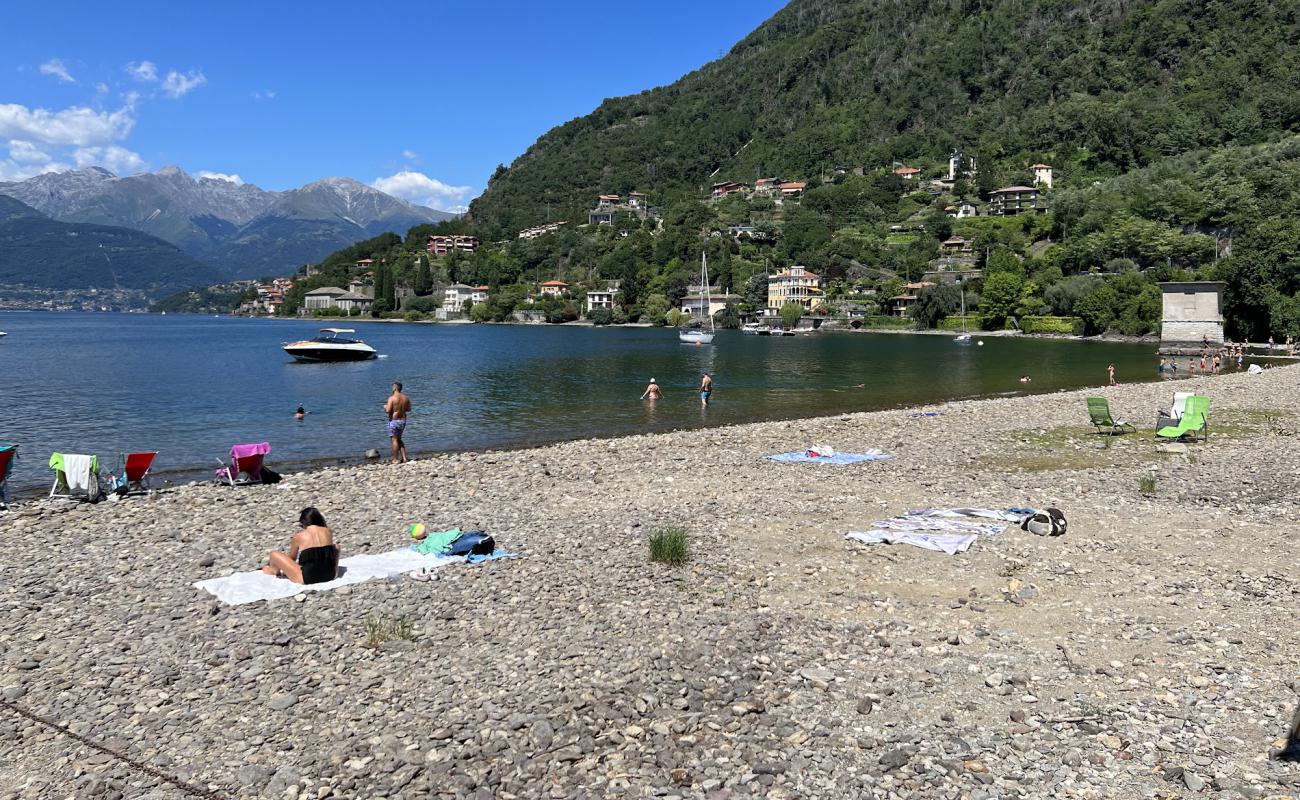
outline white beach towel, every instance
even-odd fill
[[[952,555],[966,551],[976,540],[978,536],[971,534],[966,535],[914,532],[899,532],[880,530],[874,530],[867,532],[849,532],[845,538],[868,544],[880,543],[893,544],[907,544]]]
[[[63,454],[64,474],[69,492],[89,491],[92,459],[92,455],[78,454]]]
[[[359,555],[341,559],[339,564],[342,575],[333,581],[308,585],[298,584],[283,578],[276,578],[260,571],[247,572],[195,582],[194,586],[207,591],[226,604],[237,605],[259,601],[286,598],[307,591],[326,591],[370,580],[437,568],[451,563],[464,562],[464,557],[454,556],[422,555],[407,547],[378,554]]]

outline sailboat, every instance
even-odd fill
[[[710,311],[710,299],[709,282],[707,268],[707,256],[702,251],[700,295],[702,313],[708,318],[709,330],[695,329],[679,331],[679,342],[691,344],[712,344],[716,332],[713,317]]]
[[[967,344],[971,341],[971,337],[967,330],[967,325],[965,303],[964,299],[965,295],[964,291],[964,287],[960,281],[958,283],[961,299],[962,332],[955,337],[954,342],[961,344]]]

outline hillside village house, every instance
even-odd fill
[[[892,298],[893,304],[892,309],[895,316],[901,317],[906,316],[910,308],[916,301],[921,290],[934,284],[927,281],[906,284],[905,292]]]
[[[1051,189],[1053,185],[1053,168],[1049,165],[1038,163],[1031,166],[1031,168],[1034,172],[1034,186],[1044,189]]]
[[[717,200],[732,194],[748,192],[750,188],[747,184],[728,181],[712,185],[710,196],[712,200]]]
[[[946,182],[953,183],[959,178],[974,179],[977,174],[977,167],[975,158],[959,150],[955,150],[950,155],[948,161],[948,171],[946,177]]]
[[[780,184],[784,181],[777,177],[772,177],[768,178],[763,178],[759,179],[755,182],[753,191],[756,195],[769,196],[778,191]]]
[[[552,280],[540,284],[540,294],[544,297],[560,297],[567,294],[570,285],[562,281]]]
[[[949,217],[961,219],[979,216],[979,207],[975,202],[965,198],[962,198],[954,204],[946,207],[945,212]]]
[[[490,287],[485,285],[482,285],[473,287],[473,292],[471,298],[472,302],[477,305],[478,304],[487,302],[489,297]]]
[[[918,169],[904,166],[893,170],[893,174],[898,176],[904,180],[917,180],[921,171]]]
[[[806,187],[806,182],[786,182],[779,185],[779,198],[783,201],[787,199],[794,201],[800,199]]]
[[[960,237],[953,236],[941,243],[941,252],[947,255],[968,255],[972,253],[972,246],[968,241]]]
[[[518,234],[518,239],[532,239],[558,230],[563,226],[567,224],[567,220],[550,223],[521,230]]]
[[[442,257],[454,251],[473,253],[479,245],[478,237],[463,235],[430,235],[427,240],[426,249],[428,253],[436,257]]]
[[[462,283],[457,283],[446,288],[444,292],[443,310],[450,313],[461,311],[467,302],[473,302],[475,288]]]
[[[1024,186],[1008,186],[991,193],[988,205],[988,214],[997,216],[1046,211],[1044,206],[1039,205],[1039,193],[1036,188]]]
[[[360,314],[368,313],[371,309],[373,304],[372,298],[366,295],[348,291],[334,298],[334,304],[341,310],[349,313],[355,309]]]
[[[728,303],[738,302],[741,298],[737,295],[723,292],[719,287],[708,287],[707,300],[701,297],[701,285],[687,286],[687,293],[682,300],[681,311],[693,318],[704,318],[707,310],[708,316],[713,316],[725,309]]]
[[[768,308],[779,309],[787,303],[796,302],[811,310],[821,303],[823,293],[819,276],[806,270],[804,266],[792,266],[786,271],[768,276]]]
[[[644,193],[634,191],[629,193],[627,200],[627,207],[634,212],[644,211],[648,208],[647,197]]]
[[[304,296],[303,308],[308,311],[313,311],[337,306],[337,298],[348,294],[347,290],[337,287],[327,286],[308,291]]]

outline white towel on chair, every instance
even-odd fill
[[[434,569],[450,563],[463,562],[465,558],[458,556],[421,555],[408,547],[377,554],[359,555],[341,559],[339,564],[342,575],[332,581],[308,585],[298,584],[284,578],[277,578],[260,571],[238,573],[223,577],[196,582],[194,586],[209,592],[226,604],[237,605],[264,600],[285,598],[307,591],[326,591],[376,578],[385,578],[426,569]]]
[[[70,492],[89,491],[92,459],[92,455],[78,454],[64,454],[63,459],[65,479]]]

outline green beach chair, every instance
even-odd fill
[[[1177,440],[1189,435],[1195,441],[1199,438],[1203,441],[1208,441],[1208,426],[1209,398],[1204,396],[1194,396],[1187,399],[1185,410],[1177,426],[1166,426],[1156,431],[1157,437]]]
[[[1099,433],[1105,432],[1111,435],[1118,433],[1123,433],[1125,428],[1136,431],[1135,425],[1123,420],[1115,420],[1111,413],[1107,399],[1103,397],[1087,397],[1087,405],[1091,422]]]

